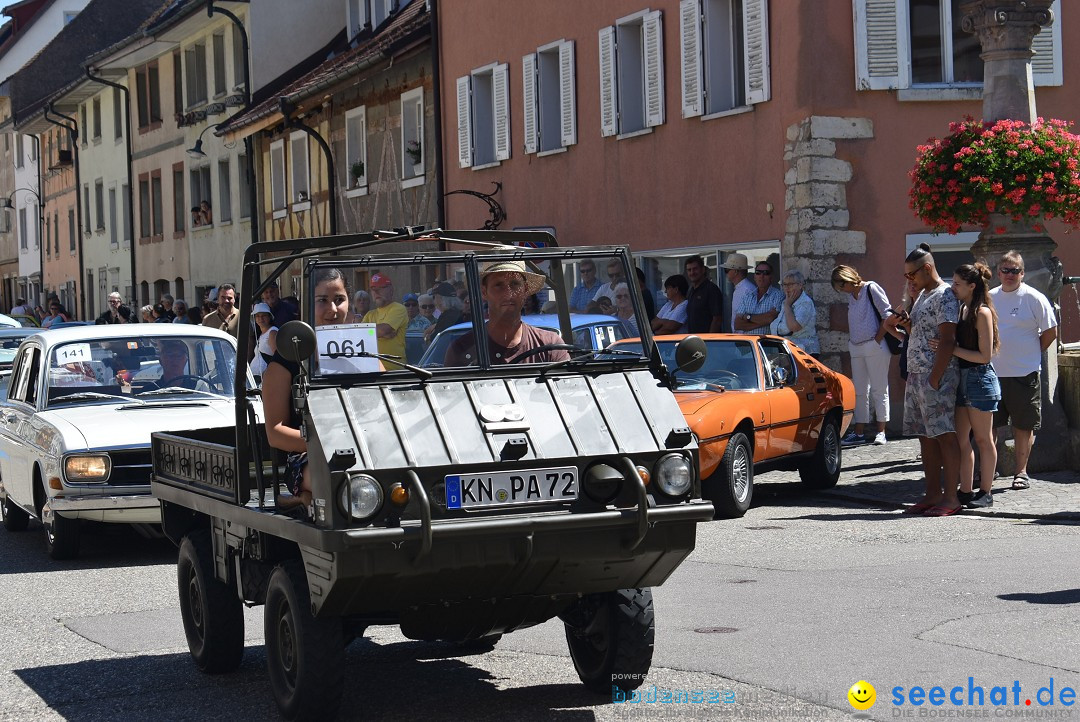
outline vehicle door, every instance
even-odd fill
[[[7,400],[0,412],[0,430],[3,447],[0,454],[0,471],[7,491],[16,501],[25,506],[31,505],[33,498],[31,471],[33,458],[36,453],[36,445],[32,437],[32,423],[42,385],[41,368],[42,349],[36,344],[28,344],[22,348],[13,365],[12,377],[9,383]]]
[[[764,381],[764,395],[767,399],[771,415],[771,422],[769,428],[767,458],[772,459],[802,451],[806,440],[806,426],[803,416],[804,409],[797,388],[798,380],[793,359],[784,341],[764,338],[759,340],[759,349],[761,353]]]

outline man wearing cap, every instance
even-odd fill
[[[417,330],[421,331],[428,327],[432,322],[425,316],[420,314],[419,301],[419,296],[414,293],[408,293],[403,298],[403,305],[405,306],[409,319],[406,331],[412,331]]]
[[[741,308],[747,296],[756,290],[755,282],[748,277],[749,264],[746,255],[739,253],[730,253],[721,266],[725,271],[727,279],[733,288],[731,306],[730,328],[733,332],[736,327],[736,309]]]
[[[280,328],[285,323],[298,317],[297,309],[290,303],[280,297],[279,286],[276,280],[270,282],[261,294],[262,302],[270,307],[273,318],[273,325]]]
[[[369,290],[376,307],[363,316],[363,323],[375,324],[379,353],[405,359],[405,335],[408,322],[408,313],[403,305],[394,301],[394,292],[393,283],[389,276],[376,272],[369,280]]]
[[[690,285],[687,295],[687,327],[689,333],[719,333],[722,329],[722,315],[723,295],[718,286],[708,279],[704,261],[700,255],[693,255],[686,259],[684,266],[685,274]]]
[[[536,350],[544,346],[565,343],[557,333],[523,323],[521,317],[525,300],[546,286],[546,278],[541,274],[528,271],[524,262],[507,260],[489,263],[480,271],[481,295],[488,309],[488,322],[480,332],[487,338],[489,358],[492,364],[510,363],[519,357],[526,363],[543,363],[569,359],[568,351],[561,349]],[[468,333],[454,341],[448,349],[444,360],[445,366],[466,366],[479,364],[475,334]]]
[[[217,288],[217,300],[218,306],[216,310],[204,316],[202,325],[222,330],[236,337],[239,315],[239,309],[235,308],[236,293],[233,284],[223,284]]]

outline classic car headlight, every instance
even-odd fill
[[[342,508],[350,517],[356,520],[367,519],[376,513],[381,506],[383,499],[383,492],[381,487],[373,477],[365,474],[355,474],[350,476],[347,482],[342,487],[340,498]]]
[[[676,497],[685,494],[690,488],[693,478],[689,460],[681,454],[669,454],[660,459],[656,466],[654,478],[661,491],[670,496]]]
[[[67,457],[64,464],[64,474],[67,480],[73,482],[104,481],[108,478],[111,471],[111,463],[109,455],[84,455]]]

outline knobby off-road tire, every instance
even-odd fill
[[[185,537],[181,545],[177,562],[179,599],[185,633],[191,655],[200,670],[211,675],[235,671],[241,664],[244,652],[244,622],[242,602],[234,591],[215,577],[213,551],[209,530],[199,529]]]
[[[48,555],[52,560],[69,560],[78,556],[80,543],[80,523],[78,519],[71,519],[61,516],[54,511],[51,522],[43,524],[45,530]]]
[[[14,503],[9,494],[0,506],[0,512],[3,516],[3,525],[8,531],[15,532],[21,532],[26,530],[29,523],[30,515]]]
[[[840,440],[839,423],[835,417],[829,417],[823,423],[815,451],[810,460],[799,467],[800,478],[803,484],[812,489],[827,489],[835,486],[839,478],[842,466],[842,445]]]
[[[275,700],[283,717],[290,720],[320,720],[334,717],[340,706],[343,692],[344,630],[341,618],[316,618],[312,616],[308,586],[301,561],[290,560],[277,567],[270,576],[265,605],[265,640],[268,671]]]
[[[702,496],[713,503],[716,518],[735,518],[742,517],[750,506],[753,497],[754,481],[753,452],[750,442],[744,432],[735,432],[730,438],[720,464],[711,476],[702,483]]]
[[[651,666],[655,633],[653,602],[651,588],[619,590],[587,596],[562,615],[570,653],[579,677],[588,689],[600,694],[611,695],[613,685],[626,692],[642,685]]]

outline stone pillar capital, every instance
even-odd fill
[[[1051,7],[1053,0],[965,0],[960,4],[962,29],[977,36],[982,44],[984,60],[990,60],[994,53],[1023,53],[1030,59],[1032,40],[1041,28],[1050,26],[1055,20]]]

